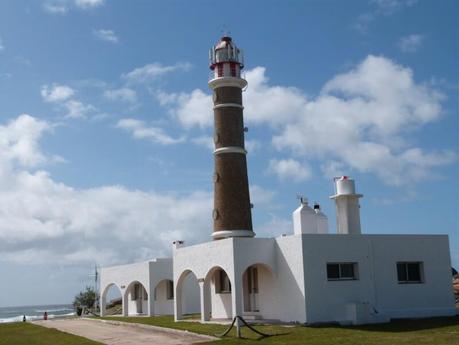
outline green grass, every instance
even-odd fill
[[[22,323],[16,323],[0,324],[0,345],[101,345],[101,343],[92,341],[82,337],[73,335],[53,329],[46,328],[41,326],[20,322]]]
[[[459,317],[448,317],[444,318],[437,318],[395,321],[387,324],[345,327],[335,326],[306,327],[300,326],[256,326],[256,329],[274,336],[266,338],[261,338],[246,328],[242,328],[242,334],[245,339],[236,339],[234,330],[226,337],[219,341],[206,343],[223,345],[232,344],[254,344],[265,345],[280,344],[343,345],[442,345],[459,345]],[[191,331],[197,333],[211,335],[223,332],[228,326],[211,324],[202,324],[194,322],[174,322],[172,317],[166,316],[159,317],[110,317],[105,319],[145,324]]]

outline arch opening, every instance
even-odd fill
[[[270,319],[274,320],[279,318],[279,307],[278,303],[279,299],[279,295],[278,282],[271,268],[264,264],[257,263],[247,267],[242,276],[243,294],[243,310],[245,317],[256,319]]]
[[[201,297],[199,284],[196,275],[190,270],[185,270],[177,280],[174,297],[175,297],[175,304],[174,302],[175,310],[175,320],[192,319],[201,320]]]
[[[149,298],[148,293],[146,289],[143,284],[138,281],[133,281],[127,287],[124,295],[123,302],[125,306],[124,315],[127,316],[144,315],[148,315],[148,306]]]
[[[233,285],[229,276],[223,268],[217,266],[209,270],[204,281],[203,291],[204,301],[204,320],[222,320],[231,319],[233,314],[232,311],[232,295]]]
[[[114,283],[110,283],[112,284],[107,285],[103,291],[102,295],[100,297],[100,308],[101,316],[114,315],[118,316],[123,314],[123,303],[122,294],[120,288]]]

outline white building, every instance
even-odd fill
[[[150,316],[161,315],[173,315],[174,295],[172,265],[172,258],[162,258],[148,261],[125,265],[108,267],[101,269],[100,291],[100,302],[101,316],[106,316],[107,294],[114,285],[119,290],[122,300],[122,316],[131,316],[146,315]],[[199,291],[197,286],[197,282],[193,282],[191,278],[184,282],[183,293],[187,296],[188,304],[184,304],[183,308],[188,313],[194,313],[199,311]]]
[[[244,318],[306,323],[336,322],[357,324],[383,322],[392,318],[455,315],[455,310],[451,279],[451,268],[448,239],[447,235],[373,235],[361,233],[359,199],[362,195],[356,193],[354,181],[345,176],[335,179],[336,194],[331,197],[336,205],[337,233],[328,234],[328,220],[317,204],[312,209],[303,198],[300,207],[293,212],[293,233],[274,238],[256,238],[252,228],[244,139],[242,92],[248,83],[240,75],[244,66],[242,52],[229,37],[224,37],[211,49],[210,58],[213,75],[209,85],[213,91],[215,122],[214,226],[212,241],[188,247],[181,241],[174,242],[172,259],[163,259],[130,265],[105,268],[101,274],[102,308],[108,287],[114,283],[122,290],[124,315],[148,314],[153,315],[174,313],[176,321],[182,319],[184,315],[200,311],[202,322],[233,318],[240,315]]]
[[[456,315],[451,285],[451,269],[448,239],[447,235],[366,235],[360,233],[360,224],[358,198],[362,196],[355,193],[353,180],[344,177],[336,181],[337,194],[332,197],[336,201],[338,234],[327,234],[324,215],[313,210],[302,200],[301,206],[293,213],[294,233],[275,238],[258,238],[234,237],[187,247],[175,244],[173,255],[174,279],[176,292],[175,305],[175,316],[178,321],[183,315],[182,302],[184,278],[193,275],[199,283],[202,321],[221,319],[231,319],[236,316],[247,318],[306,323],[338,322],[355,324],[385,322],[393,318]]]

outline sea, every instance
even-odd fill
[[[18,322],[23,321],[23,316],[25,316],[27,321],[43,319],[44,314],[45,310],[48,314],[48,318],[54,318],[59,317],[70,316],[75,315],[75,311],[72,305],[68,304],[61,304],[57,305],[48,305],[28,306],[6,307],[0,307],[0,323],[5,323]]]

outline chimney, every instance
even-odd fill
[[[347,176],[341,176],[334,179],[336,194],[330,197],[330,198],[335,200],[336,207],[337,229],[338,234],[361,234],[360,215],[360,210],[359,199],[364,195],[355,193],[355,181]]]
[[[293,219],[294,233],[295,235],[302,234],[312,234],[317,233],[317,225],[316,212],[309,206],[306,198],[300,196],[300,206],[294,211],[292,215]]]
[[[328,232],[328,219],[326,215],[321,211],[320,206],[319,204],[315,203],[314,206],[314,210],[316,214],[317,228],[317,233],[320,234],[327,234]]]

